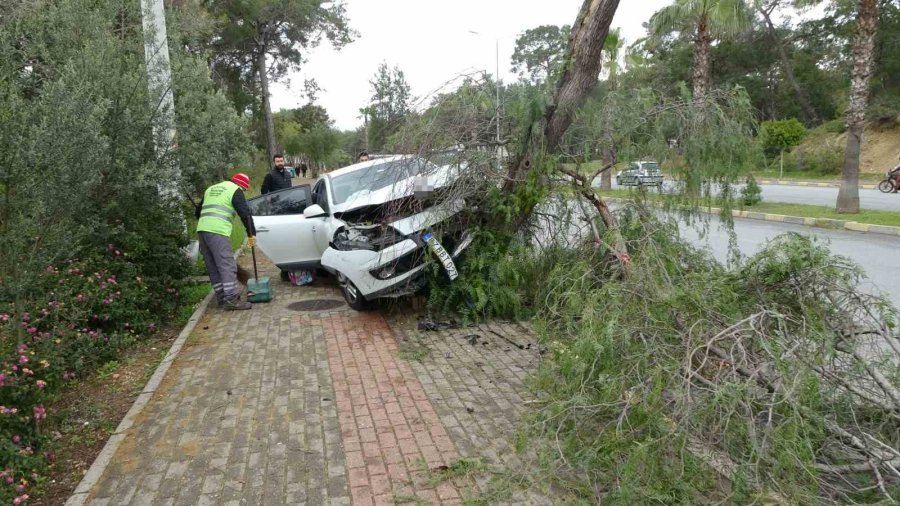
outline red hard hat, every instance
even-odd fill
[[[250,183],[250,177],[243,173],[237,173],[232,176],[231,181],[239,186],[245,190],[249,189]]]

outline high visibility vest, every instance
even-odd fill
[[[230,237],[232,232],[232,223],[236,212],[232,204],[233,194],[241,188],[231,181],[224,181],[208,188],[204,195],[200,218],[197,225],[197,232],[208,232]]]

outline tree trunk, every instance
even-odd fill
[[[836,212],[841,213],[859,213],[859,162],[868,96],[869,80],[873,71],[875,37],[878,23],[878,0],[858,0],[858,10],[857,29],[851,55],[852,60],[851,85],[847,115],[848,134],[842,173],[842,180],[836,203]]]
[[[701,18],[697,26],[697,33],[695,37],[692,76],[692,80],[694,99],[699,100],[703,99],[708,93],[710,88],[710,57],[712,37],[709,32],[706,18]]]
[[[268,162],[270,165],[276,152],[276,140],[273,115],[272,114],[269,94],[265,45],[258,48],[257,59],[257,70],[260,82],[263,114],[264,120]]]
[[[819,124],[820,120],[815,110],[811,105],[805,92],[801,87],[795,76],[792,64],[788,56],[782,40],[778,35],[776,28],[773,23],[769,11],[761,7],[759,9],[767,25],[770,36],[777,49],[785,75],[794,91],[806,119],[809,124]]]
[[[574,118],[574,114],[583,104],[596,85],[602,64],[602,52],[612,19],[618,7],[619,0],[584,0],[580,11],[571,31],[562,75],[560,76],[552,102],[546,109],[542,148],[549,153],[557,151],[563,136]],[[532,138],[526,151],[510,166],[503,191],[512,192],[525,181],[531,166],[532,152],[540,141]],[[525,210],[525,214],[530,214],[530,210]]]
[[[613,169],[611,168],[601,173],[601,190],[610,190],[612,187],[612,173]],[[615,156],[611,149],[607,149],[609,150],[605,150],[603,158],[603,164],[606,165],[615,163]]]

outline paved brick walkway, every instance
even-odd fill
[[[94,505],[149,504],[281,505],[286,504],[462,504],[462,499],[487,490],[489,476],[478,476],[472,487],[463,480],[433,480],[435,470],[451,467],[460,457],[476,457],[489,464],[520,469],[524,462],[512,449],[513,430],[529,396],[522,380],[540,357],[523,328],[511,325],[419,334],[393,318],[391,327],[379,313],[356,313],[345,306],[338,290],[326,278],[309,287],[293,287],[279,282],[273,266],[266,264],[263,270],[274,279],[276,300],[241,313],[209,309],[145,409],[123,436],[123,442],[87,502]],[[520,504],[550,504],[544,495],[519,490],[502,501]],[[295,303],[314,300],[334,301],[335,310],[298,311]],[[419,360],[406,360],[401,348],[412,341],[423,350]]]

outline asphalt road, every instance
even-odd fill
[[[771,185],[760,185],[763,191],[762,195],[765,202],[772,202],[826,206],[834,206],[837,198],[838,188],[829,188]],[[883,193],[876,189],[860,189],[860,207],[864,209],[900,212],[900,194]]]
[[[735,219],[735,226],[739,249],[744,256],[749,256],[759,251],[767,241],[782,233],[793,231],[806,235],[811,234],[830,241],[831,252],[852,258],[864,269],[869,279],[864,285],[867,291],[875,289],[889,296],[895,305],[900,305],[900,267],[896,253],[900,248],[900,237],[840,230],[818,229],[794,224]],[[686,225],[681,227],[683,237],[712,251],[715,257],[724,263],[727,257],[728,239],[727,233],[720,226],[718,218],[712,217],[707,235],[701,239],[698,231]]]
[[[761,185],[763,200],[769,202],[812,205],[832,207],[835,205],[838,192],[838,188],[809,187],[774,185]],[[900,212],[900,194],[883,193],[875,189],[859,189],[861,209],[889,211],[895,211]],[[599,179],[593,182],[595,186],[599,186]],[[615,183],[613,178],[613,188],[619,188]]]

